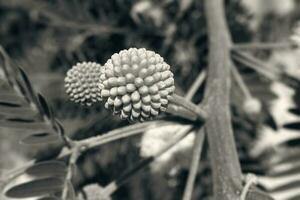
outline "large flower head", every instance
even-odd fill
[[[170,71],[170,67],[159,54],[145,49],[130,48],[130,49],[121,51],[113,55],[104,65],[104,70],[101,74],[100,80],[101,96],[105,102],[105,107],[112,110],[114,114],[118,115],[123,119],[128,119],[131,121],[143,121],[155,117],[162,111],[166,111],[170,99],[175,89],[173,75],[174,74]]]

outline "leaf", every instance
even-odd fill
[[[22,139],[21,142],[25,144],[29,144],[31,145],[45,143],[51,143],[56,142],[60,139],[59,135],[51,133],[34,133],[36,134],[32,134]]]
[[[14,79],[18,76],[17,71],[13,65],[11,65],[11,63],[10,59],[1,45],[0,46],[0,64],[3,70],[5,75],[6,75],[7,80],[11,86],[15,85],[16,84],[16,80]]]
[[[6,115],[8,117],[16,116],[15,117],[21,116],[25,116],[29,118],[32,118],[38,114],[30,107],[28,106],[21,106],[11,103],[1,103],[0,101],[0,114]]]
[[[43,114],[47,116],[47,118],[51,120],[53,123],[53,114],[51,108],[49,107],[47,102],[45,98],[40,94],[38,94],[38,99],[40,107],[40,108],[43,112]]]
[[[33,102],[36,104],[38,103],[37,100],[37,95],[34,90],[31,83],[30,82],[26,74],[23,69],[18,67],[19,72],[21,80],[22,86],[22,87],[26,89],[25,92],[26,90],[26,97],[27,97]]]
[[[24,198],[33,197],[51,194],[61,191],[64,184],[64,183],[63,179],[57,178],[43,178],[45,179],[40,179],[31,181],[26,183],[20,184],[11,188],[7,191],[5,193],[6,196],[12,198]]]
[[[36,200],[62,200],[57,197],[43,197]]]
[[[51,133],[55,133],[51,126],[50,125],[45,123],[46,122],[35,122],[35,121],[31,119],[15,118],[9,118],[11,119],[0,120],[0,127],[12,128],[17,129],[22,129],[31,130],[37,132],[41,132],[45,131]]]
[[[9,93],[0,93],[0,105],[5,105],[9,104],[16,105],[20,106],[25,104],[26,103],[22,97],[18,95]]]
[[[55,161],[51,160],[53,161],[46,161],[37,163],[34,165],[25,170],[25,174],[26,173],[32,176],[41,177],[51,177],[55,176],[60,177],[65,177],[67,171],[67,167],[63,162]]]

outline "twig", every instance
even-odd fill
[[[256,185],[258,181],[257,179],[259,179],[253,174],[247,174],[245,178],[245,185],[242,191],[241,195],[240,199],[241,197],[241,200],[246,200],[246,197],[248,193],[250,188],[252,185]]]
[[[72,179],[73,174],[76,167],[76,163],[78,158],[80,155],[80,147],[73,147],[71,156],[69,160],[68,168],[67,169],[67,173],[64,184],[62,195],[62,200],[69,200],[68,197],[69,190],[71,186],[70,186]]]
[[[234,44],[232,47],[233,50],[274,50],[288,48],[293,48],[294,45],[290,42],[276,42],[266,43],[256,42],[258,43],[253,42],[251,43],[242,43]]]
[[[202,71],[197,77],[193,84],[190,88],[188,92],[185,96],[186,99],[191,100],[192,98],[195,94],[204,81],[204,80],[206,76],[206,75],[205,71]]]
[[[198,120],[203,121],[201,122],[205,121],[206,117],[206,112],[199,106],[198,106],[185,98],[175,94],[174,93],[172,97],[171,103],[177,104],[177,105],[181,106],[186,109],[192,113],[194,113],[198,118]]]
[[[237,61],[245,65],[263,75],[271,80],[278,80],[279,78],[279,71],[275,69],[277,68],[272,68],[262,61],[258,59],[247,53],[240,52],[236,51],[233,51],[232,54],[232,58]]]
[[[164,125],[169,124],[171,124],[175,122],[162,121],[158,121],[146,122],[138,124],[131,125],[121,128],[110,131],[102,135],[93,137],[79,141],[75,142],[77,146],[80,146],[80,150],[81,154],[86,151],[88,150],[102,145],[108,143],[121,139],[135,135],[144,132],[144,130],[152,126]],[[68,149],[64,149],[58,157],[58,159],[64,158],[72,154],[72,150]]]
[[[233,63],[231,69],[233,77],[237,84],[240,88],[246,99],[251,99],[252,97],[252,95],[241,76],[241,75],[234,64]]]
[[[200,160],[201,156],[202,149],[205,136],[203,129],[199,129],[198,131],[195,139],[193,148],[192,161],[190,166],[188,179],[185,187],[184,194],[182,199],[185,200],[191,200],[192,198],[192,194],[194,187],[195,182],[198,170]]]

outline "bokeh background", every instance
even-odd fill
[[[17,64],[26,71],[36,90],[43,94],[54,109],[55,115],[62,123],[68,135],[75,139],[87,138],[129,124],[111,115],[102,105],[84,108],[69,101],[64,91],[64,78],[66,71],[78,62],[85,61],[94,61],[103,65],[112,54],[131,47],[141,47],[158,52],[170,64],[175,75],[177,93],[182,94],[189,88],[199,73],[207,64],[207,33],[202,0],[197,0],[66,0],[0,0],[0,43]],[[279,154],[282,147],[298,147],[300,138],[283,139],[296,132],[300,127],[297,123],[298,116],[289,112],[290,108],[298,109],[299,96],[296,83],[292,87],[280,82],[270,81],[244,66],[237,66],[253,95],[262,101],[263,108],[258,117],[248,117],[241,108],[243,98],[236,85],[232,86],[232,116],[240,158],[244,172],[252,172],[268,178],[276,178],[268,162]],[[262,42],[274,43],[287,42],[300,17],[300,0],[226,0],[226,16],[233,41],[237,43]],[[137,175],[113,195],[113,199],[130,200],[172,200],[181,199],[188,172],[189,157],[192,143],[190,138],[184,147],[162,161],[156,168],[152,166]],[[78,165],[79,169],[74,181],[77,191],[92,183],[105,185],[120,175],[122,171],[136,163],[140,158],[141,135],[132,138],[112,143],[90,151],[80,158]],[[19,144],[18,139],[23,136],[10,130],[0,129],[0,169],[10,169],[21,165],[32,158],[43,160],[53,158],[61,150],[62,144],[41,145],[34,148]],[[273,66],[269,70],[281,69],[296,81],[300,78],[300,52],[296,49],[285,48],[277,50],[255,50],[250,52]],[[206,143],[194,193],[196,199],[209,199],[212,190],[209,163],[209,153]],[[272,185],[272,179],[264,179],[266,185],[261,189],[266,189],[279,199],[299,199],[300,192],[300,176],[287,186],[279,189]],[[193,100],[198,103],[202,99],[203,87],[201,87]],[[168,131],[172,134],[172,126],[165,130],[155,130],[162,132]],[[300,168],[294,167],[293,173],[298,174]],[[5,84],[0,81],[0,88],[6,88]],[[293,126],[285,125],[293,121]],[[265,188],[269,184],[271,188]]]

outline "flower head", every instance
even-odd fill
[[[70,99],[76,103],[80,103],[81,105],[90,106],[97,102],[101,101],[101,90],[99,86],[100,80],[101,69],[101,65],[94,62],[81,62],[83,63],[78,63],[74,66],[67,72],[67,76],[65,78],[65,83],[66,93],[69,95]]]
[[[170,70],[170,67],[161,56],[152,51],[147,50],[143,48],[139,49],[135,48],[129,48],[131,49],[121,51],[115,54],[108,60],[104,66],[104,72],[102,73],[100,78],[101,96],[105,102],[105,107],[112,110],[114,114],[118,115],[123,119],[128,119],[131,121],[143,121],[149,119],[151,119],[156,116],[162,111],[166,111],[170,99],[175,89],[174,83],[173,74]]]

